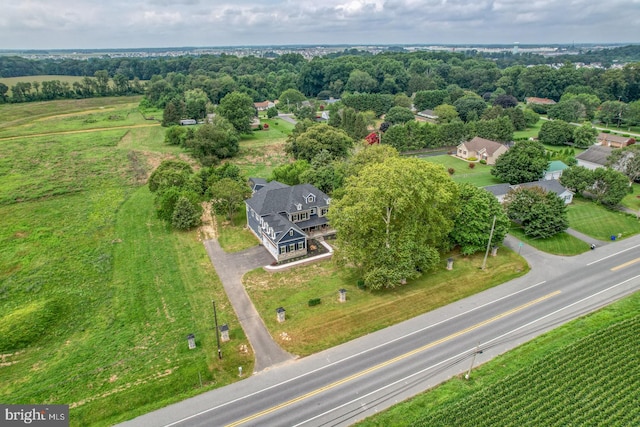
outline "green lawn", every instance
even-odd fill
[[[248,343],[196,232],[175,233],[156,218],[152,196],[143,184],[150,169],[165,157],[179,152],[164,144],[160,126],[0,140],[0,351],[2,355],[0,401],[7,403],[55,403],[71,405],[71,425],[108,425],[236,380],[238,365],[251,372],[254,356],[239,349]],[[121,98],[100,98],[89,103],[72,101],[37,104],[0,106],[0,116],[21,124],[77,116],[82,104],[87,111],[104,108],[117,114],[129,112],[131,100],[118,104]],[[223,345],[224,361],[216,359],[211,300],[216,300],[219,323],[229,323],[232,341]],[[189,352],[185,335],[195,333],[198,348]],[[2,122],[5,136],[12,136],[11,127]],[[26,125],[14,130],[19,135]]]
[[[293,128],[295,126],[278,118],[261,121],[269,124],[269,130],[255,131],[250,134],[243,135],[240,144],[240,150],[238,155],[233,159],[233,163],[237,165],[245,176],[250,177],[259,177],[267,179],[270,175],[273,168],[289,162],[289,157],[284,153],[284,149],[286,138]]]
[[[268,273],[261,269],[247,273],[243,279],[246,290],[269,330],[283,348],[292,353],[303,356],[328,348],[413,317],[525,274],[529,270],[526,261],[506,248],[501,248],[497,257],[489,257],[486,270],[480,270],[484,254],[467,257],[455,255],[454,270],[445,270],[446,261],[434,272],[424,274],[421,278],[392,290],[376,291],[361,290],[357,286],[358,277],[355,270],[347,268],[337,268],[330,260],[278,273]],[[285,307],[287,320],[281,324],[276,321],[275,308]],[[338,303],[338,289],[347,289],[347,303]],[[321,297],[321,305],[309,307],[308,300]],[[399,306],[404,309],[400,310],[390,309]]]
[[[243,209],[234,216],[234,222],[233,224],[221,215],[217,215],[218,232],[219,234],[218,239],[221,246],[225,252],[238,252],[255,246],[259,244],[259,241],[246,225],[246,214]]]
[[[404,403],[397,405],[358,424],[362,427],[385,426],[470,426],[501,425],[528,426],[559,425],[627,426],[636,425],[640,415],[640,408],[637,404],[637,391],[640,386],[638,375],[629,370],[629,361],[637,357],[637,336],[640,331],[640,292],[586,317],[575,320],[509,352],[473,370],[470,381],[458,376]]]
[[[635,211],[640,211],[640,184],[634,183],[632,187],[633,192],[625,196],[621,202],[621,206],[622,205],[626,207]]]
[[[560,233],[546,239],[534,239],[527,237],[519,226],[513,224],[508,233],[516,238],[541,251],[556,255],[565,256],[571,256],[580,254],[590,250],[589,244],[565,232]]]
[[[468,182],[480,187],[492,185],[502,182],[492,175],[490,173],[492,167],[488,165],[484,165],[480,163],[471,163],[450,155],[440,155],[438,156],[433,156],[421,157],[423,160],[442,165],[445,169],[449,170],[451,168],[455,171],[451,178],[456,182]],[[475,164],[474,168],[469,167],[470,164]]]
[[[526,129],[522,131],[514,131],[514,140],[533,138],[537,138],[541,127],[544,120],[540,119],[535,125]]]
[[[568,206],[568,215],[570,227],[585,234],[600,240],[608,241],[612,235],[618,236],[620,233],[622,238],[640,233],[640,221],[633,215],[617,211],[611,211],[593,202],[574,197],[572,204]]]

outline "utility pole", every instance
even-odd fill
[[[489,241],[488,242],[486,251],[483,262],[481,268],[483,271],[485,268],[488,255],[491,243],[497,217],[497,215],[494,215],[493,221],[490,233]]]
[[[220,344],[219,331],[217,319],[217,314],[216,309],[215,302],[216,301],[212,300],[214,314],[214,318],[216,334],[217,345],[218,357],[220,359],[222,359],[222,354]]]
[[[469,380],[471,371],[474,363],[475,361],[476,355],[481,353],[483,352],[479,350],[479,343],[476,348],[476,350],[473,355],[469,369],[466,375],[465,374],[465,379]]]

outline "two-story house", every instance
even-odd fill
[[[301,256],[307,254],[308,239],[311,234],[324,232],[329,228],[327,214],[331,198],[311,184],[303,184],[291,186],[275,181],[267,183],[261,179],[251,177],[250,181],[253,191],[253,196],[245,201],[246,205],[247,224],[251,230],[276,260],[280,261]]]

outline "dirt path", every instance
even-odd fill
[[[160,126],[160,124],[156,122],[157,123],[146,123],[134,125],[121,126],[89,129],[68,131],[52,132],[33,134],[19,136],[5,137],[0,137],[0,141],[7,140],[13,140],[17,139],[39,137],[51,135],[64,135],[69,134],[88,133],[106,131],[113,130],[128,129],[150,127],[156,126]]]

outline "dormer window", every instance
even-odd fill
[[[315,195],[311,193],[305,197],[305,200],[307,204],[314,203],[315,201]]]
[[[302,204],[298,203],[297,205],[296,203],[296,208],[297,210],[301,210],[302,208]]]

